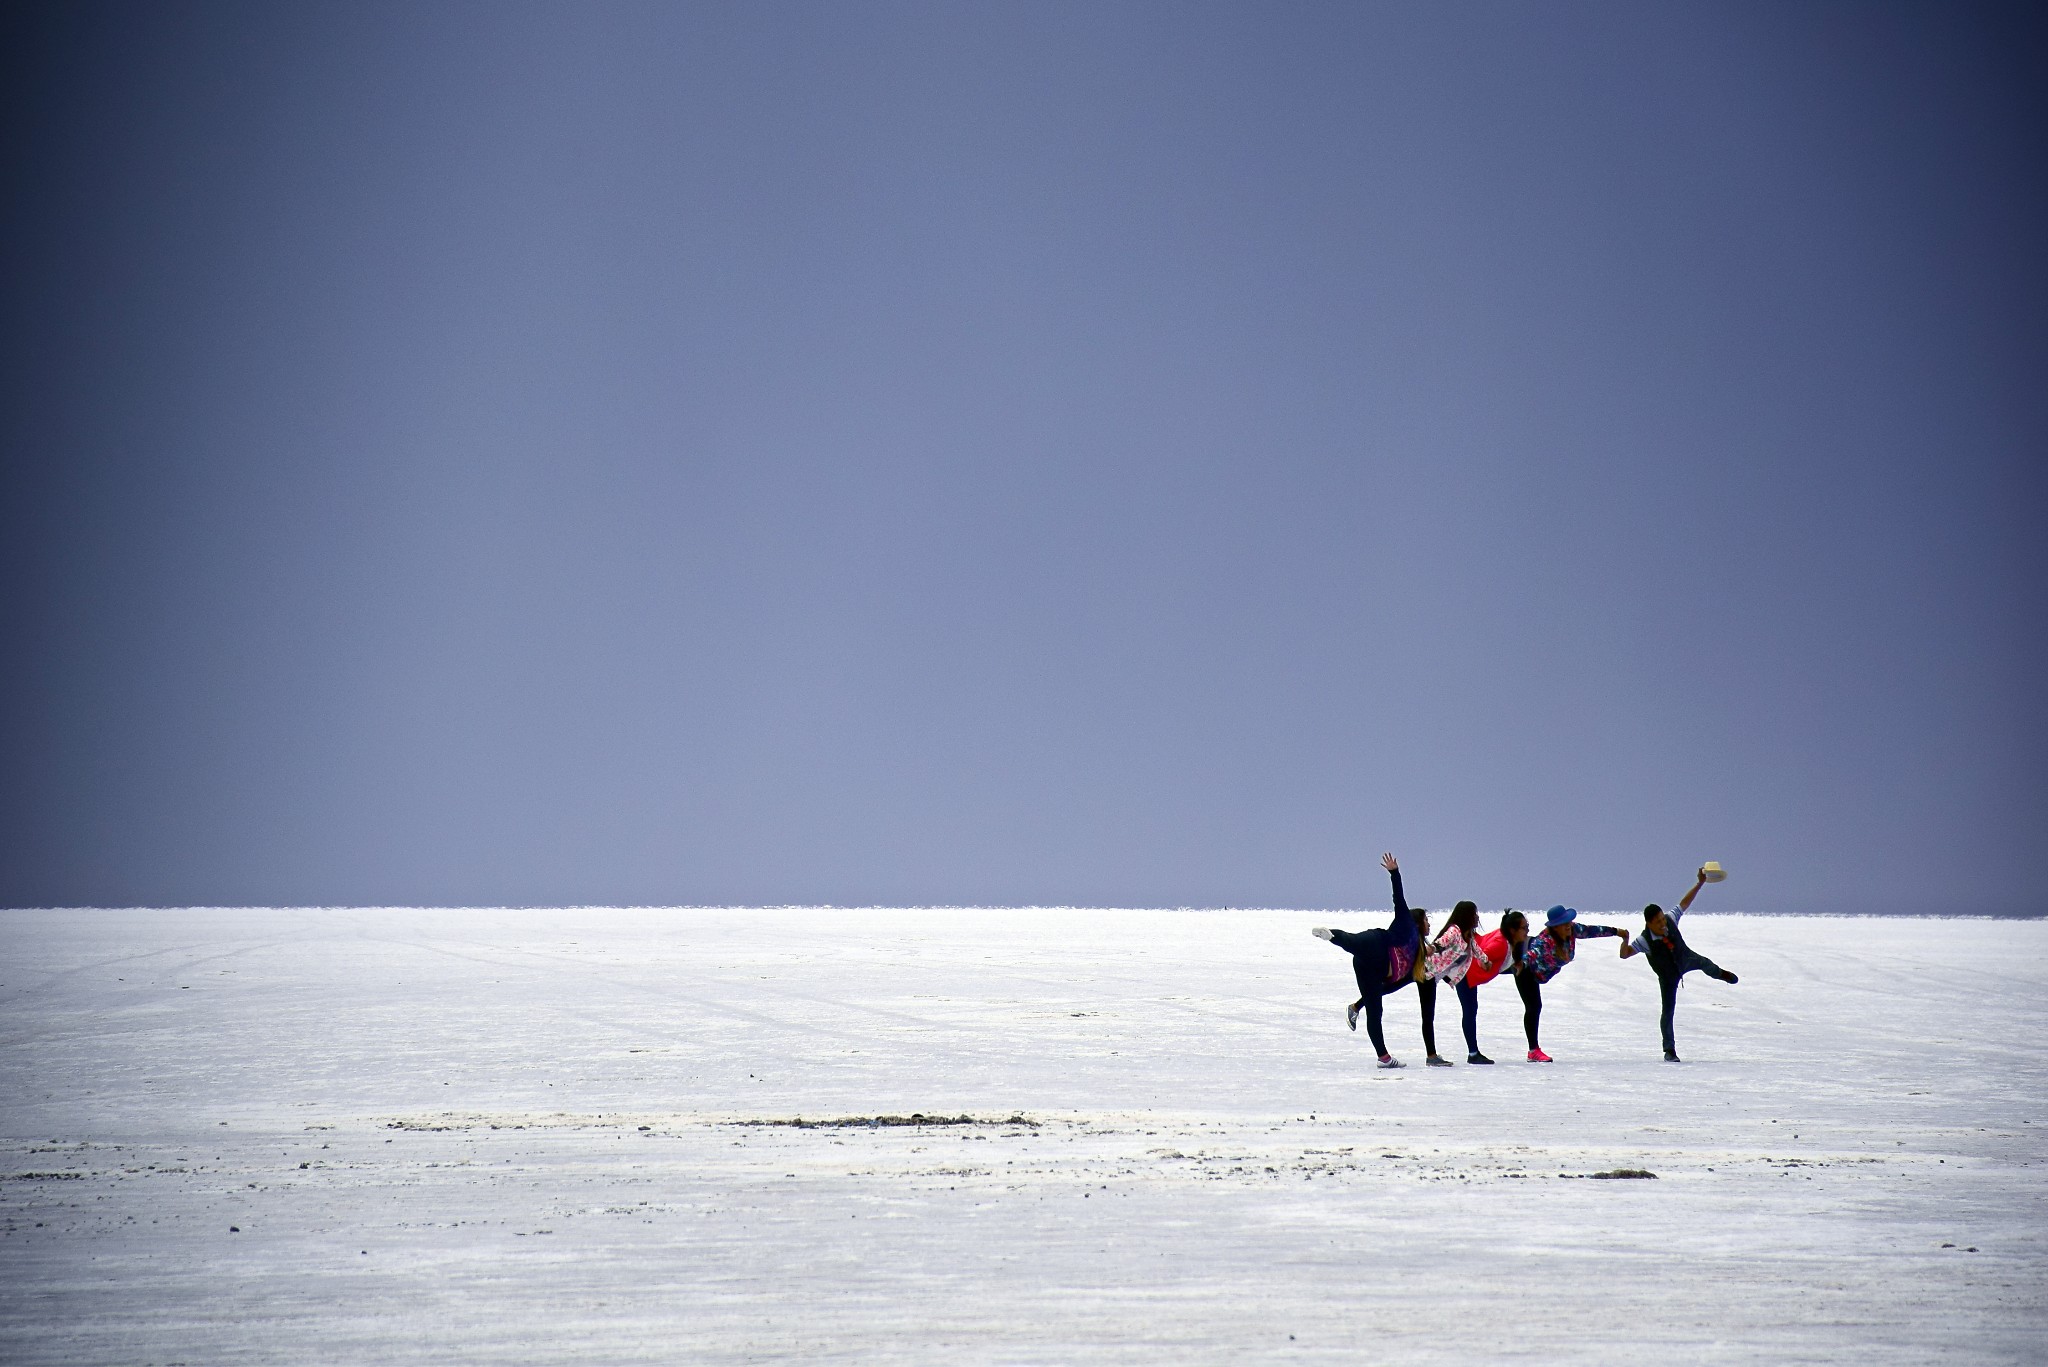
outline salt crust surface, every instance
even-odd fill
[[[1691,977],[1680,998],[1680,1066],[1660,1062],[1652,975],[1593,941],[1545,994],[1549,1068],[1522,1063],[1513,985],[1482,988],[1481,1040],[1499,1066],[1422,1069],[1413,990],[1389,1000],[1390,1039],[1410,1068],[1385,1074],[1343,1020],[1348,961],[1306,932],[1328,917],[1285,911],[248,910],[0,912],[0,1359],[9,1363],[1214,1362],[2048,1362],[2048,923],[1693,915],[1689,939],[1743,978],[1735,988]],[[732,1122],[915,1114],[1010,1123],[805,1128]],[[1455,1000],[1446,992],[1437,1023],[1448,1054],[1461,1059]],[[1619,1167],[1654,1171],[1657,1180],[1586,1180]]]

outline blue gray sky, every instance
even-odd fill
[[[4,904],[893,904],[1381,905],[1380,850],[1400,852],[1417,902],[1619,907],[1675,897],[1702,858],[1731,868],[1715,905],[1777,911],[2042,911],[2048,808],[2043,715],[2048,191],[2043,26],[2022,8],[1881,4],[191,4],[16,6],[5,27],[4,704]]]

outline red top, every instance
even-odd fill
[[[1497,930],[1479,936],[1476,943],[1478,951],[1473,957],[1464,978],[1466,984],[1475,987],[1491,980],[1513,961],[1511,951],[1503,933]]]

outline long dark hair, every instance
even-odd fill
[[[1468,943],[1477,937],[1478,913],[1476,904],[1469,900],[1460,900],[1448,916],[1445,928],[1457,927]]]

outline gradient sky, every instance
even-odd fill
[[[12,10],[5,27],[4,787],[4,904],[901,904],[1384,905],[1378,851],[1400,852],[1417,902],[1619,907],[1675,897],[1704,857],[1732,870],[1703,908],[2037,912],[2046,908],[2048,191],[2042,27],[2023,10],[1928,4],[73,4]]]

